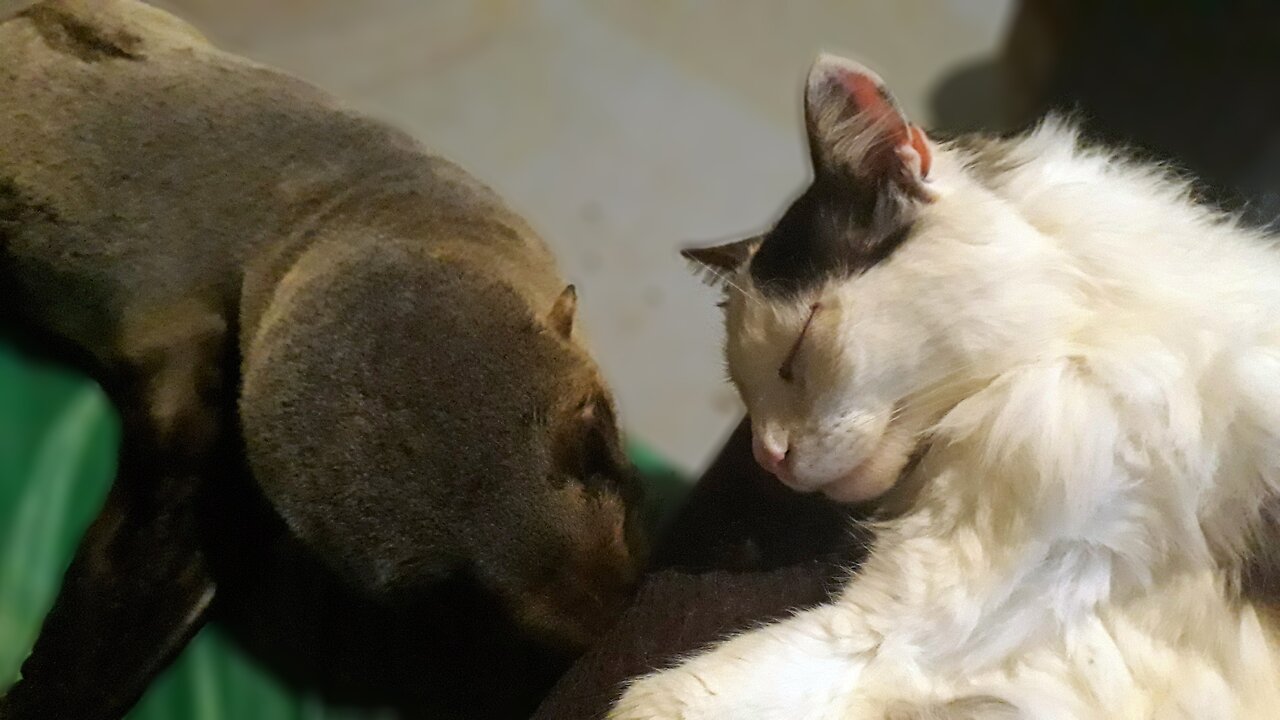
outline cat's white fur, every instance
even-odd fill
[[[1280,717],[1280,644],[1264,608],[1241,596],[1234,582],[1265,505],[1280,489],[1280,254],[1270,241],[1192,202],[1187,188],[1160,170],[1081,146],[1070,126],[1051,121],[1005,148],[1002,169],[977,176],[964,149],[934,143],[928,185],[935,201],[920,204],[913,234],[887,259],[852,279],[832,280],[815,293],[784,302],[762,299],[745,271],[728,279],[728,358],[759,434],[784,434],[798,484],[860,498],[892,486],[918,443],[926,450],[886,497],[899,512],[881,523],[871,556],[833,602],[740,636],[629,686],[611,716],[616,720],[860,720],[866,718],[1211,719]],[[782,382],[777,371],[815,301],[822,306],[796,357],[793,383]]]

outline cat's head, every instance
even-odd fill
[[[806,122],[813,174],[812,182],[765,235],[734,243],[684,252],[724,286],[728,369],[751,415],[756,458],[790,487],[850,502],[873,499],[891,488],[928,437],[928,429],[970,389],[1026,355],[1059,325],[1064,304],[1055,273],[1053,241],[1023,220],[1014,203],[980,181],[965,150],[933,140],[906,118],[877,76],[853,61],[822,55],[810,71],[805,96]]]

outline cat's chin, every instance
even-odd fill
[[[894,432],[884,437],[877,449],[847,474],[817,488],[819,492],[835,502],[853,504],[875,500],[890,490],[897,482],[908,462],[913,448]]]

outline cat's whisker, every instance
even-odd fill
[[[929,409],[931,405],[944,405],[939,401],[944,399],[948,393],[956,392],[954,386],[944,388],[938,388],[934,391],[924,393],[912,398],[909,402],[899,404],[894,410],[890,418],[891,422],[897,421],[910,414],[916,413],[923,409]]]
[[[761,303],[760,299],[754,296],[754,294],[732,280],[729,274],[708,266],[699,266],[699,271],[706,273],[712,277],[717,282],[738,291],[748,302]]]
[[[951,394],[961,395],[963,386],[973,383],[978,382],[980,378],[965,374],[961,375],[958,371],[972,369],[978,363],[969,363],[958,368],[943,380],[935,384],[929,389],[909,395],[904,402],[898,404],[891,415],[891,422],[899,419],[908,413],[918,410]]]

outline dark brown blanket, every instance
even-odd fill
[[[591,720],[603,717],[628,679],[668,665],[676,659],[725,636],[825,599],[830,566],[816,562],[771,571],[740,573],[720,571],[694,575],[671,571],[658,572],[645,584],[635,604],[600,645],[581,658],[559,682],[534,717],[538,720]]]
[[[534,716],[535,720],[593,720],[603,717],[628,679],[665,666],[725,636],[783,616],[824,600],[858,559],[866,538],[859,534],[848,511],[817,497],[794,494],[758,468],[751,458],[749,430],[745,422],[733,434],[717,459],[697,485],[655,555],[659,569],[647,580],[636,601],[603,641],[579,660],[561,680]]]

